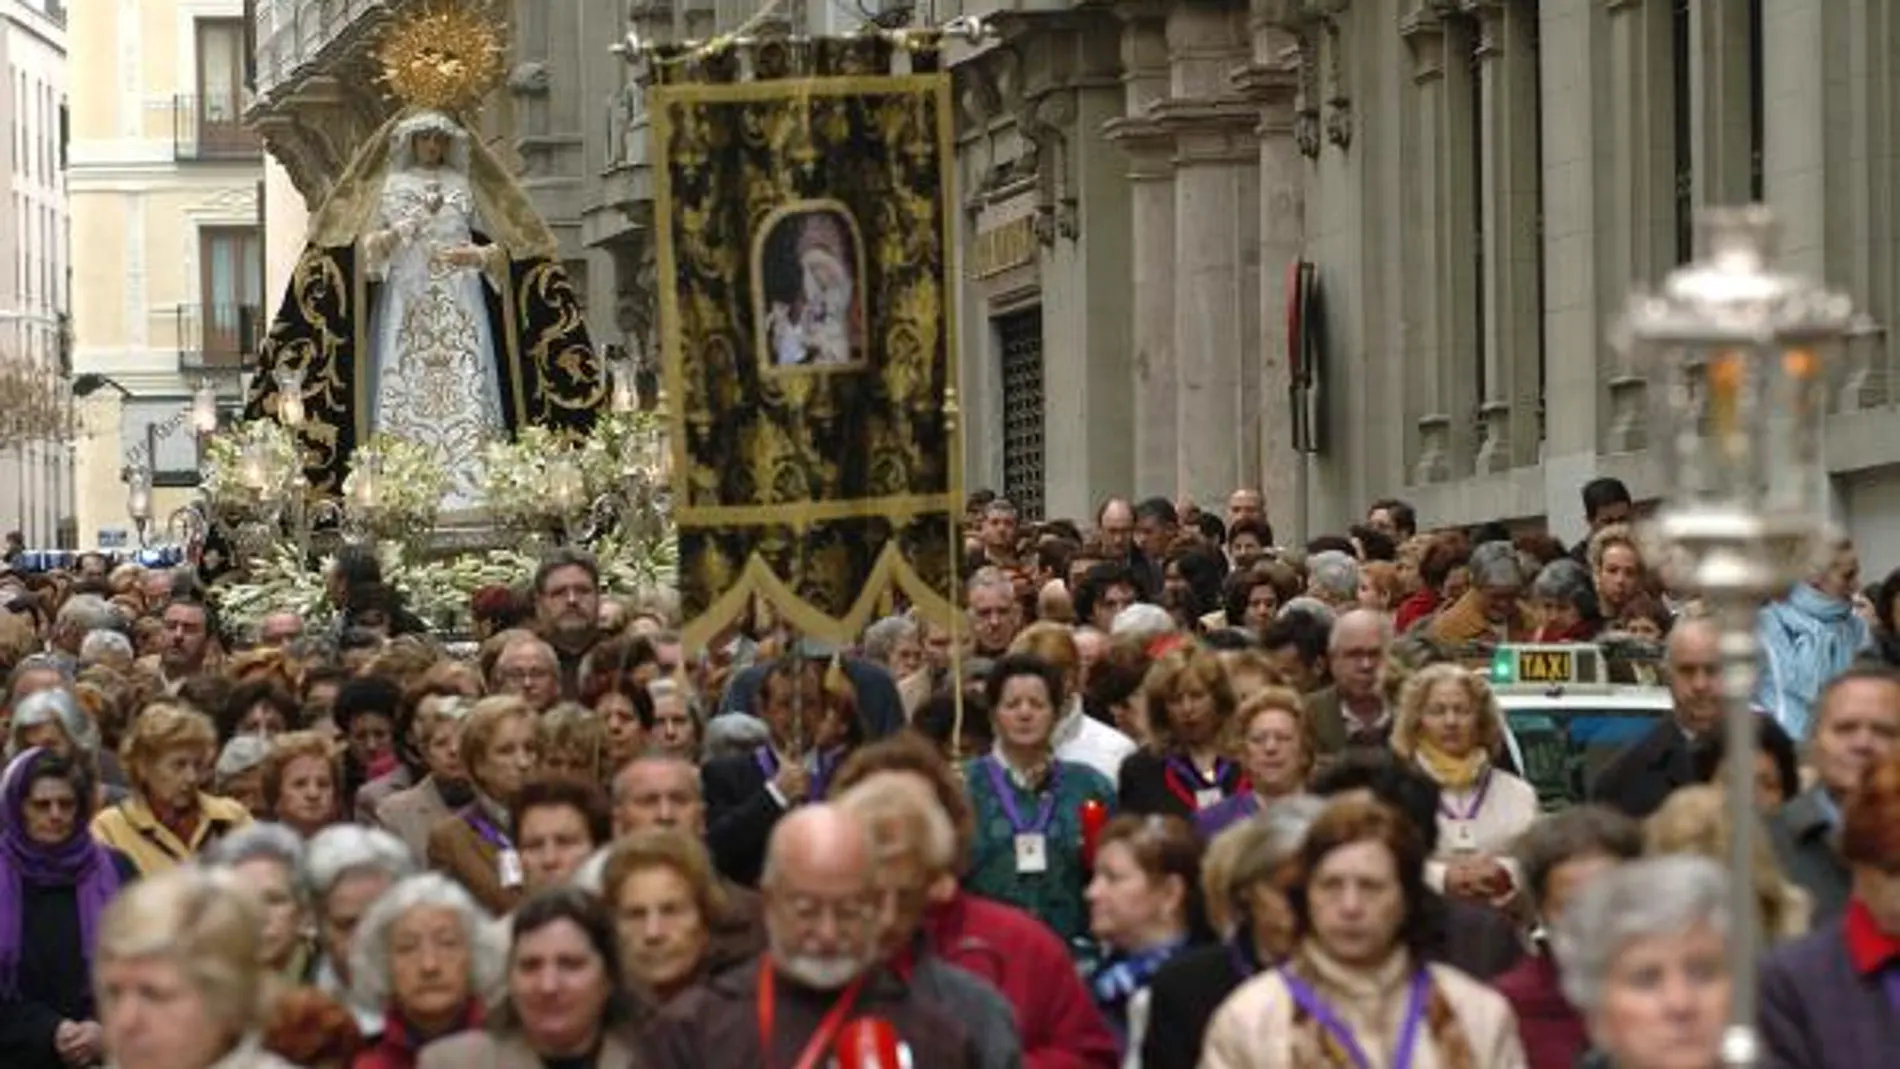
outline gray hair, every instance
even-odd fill
[[[1337,619],[1337,614],[1331,605],[1314,597],[1302,595],[1287,600],[1276,613],[1276,619],[1287,617],[1297,612],[1306,615],[1319,624],[1329,629],[1333,627]]]
[[[1339,550],[1326,550],[1311,556],[1306,562],[1310,587],[1341,602],[1348,602],[1356,599],[1359,583],[1359,564],[1351,555]]]
[[[347,877],[371,873],[385,875],[393,882],[413,875],[418,867],[409,849],[402,840],[383,830],[345,824],[325,828],[309,841],[305,849],[303,877],[307,899],[320,904]]]
[[[1326,806],[1325,800],[1313,795],[1299,794],[1271,803],[1255,818],[1243,822],[1222,836],[1233,836],[1234,859],[1222,892],[1234,917],[1249,917],[1248,889],[1259,882],[1271,879],[1275,871],[1298,854],[1312,825]],[[1210,895],[1217,889],[1208,887]]]
[[[703,758],[708,761],[724,756],[750,753],[758,747],[770,744],[770,729],[762,719],[743,713],[724,713],[714,717],[705,724],[703,744]]]
[[[80,594],[70,597],[58,610],[55,620],[57,628],[70,631],[90,632],[103,630],[118,631],[125,627],[125,621],[118,611],[102,597],[92,594]]]
[[[1328,636],[1328,652],[1336,652],[1345,641],[1345,636],[1352,628],[1362,624],[1370,625],[1376,630],[1381,646],[1390,646],[1395,637],[1392,618],[1385,613],[1370,609],[1354,608],[1338,615]]]
[[[1157,636],[1171,634],[1178,630],[1175,620],[1167,610],[1151,603],[1137,602],[1119,610],[1111,623],[1111,635],[1115,637],[1136,636]]]
[[[222,748],[214,768],[214,782],[220,786],[226,781],[261,767],[270,754],[271,748],[269,739],[253,734],[240,734],[232,737]]]
[[[503,982],[507,951],[498,928],[465,888],[439,873],[429,872],[405,877],[377,899],[364,916],[353,937],[350,953],[351,1002],[367,1007],[386,1007],[394,996],[390,970],[390,934],[397,923],[417,909],[440,909],[454,913],[469,945],[468,992],[471,998],[489,998]]]
[[[898,643],[917,636],[918,628],[912,620],[900,615],[894,615],[880,619],[866,628],[861,646],[863,654],[867,659],[883,664],[887,664]]]
[[[1530,593],[1533,598],[1566,604],[1588,617],[1597,615],[1597,605],[1594,582],[1587,567],[1571,558],[1560,558],[1544,566],[1531,583]]]
[[[294,890],[301,900],[308,890],[299,876],[303,871],[304,845],[298,834],[282,824],[258,821],[238,829],[210,844],[199,857],[200,863],[210,869],[230,869],[250,861],[259,860],[274,861],[284,866]]]
[[[1552,943],[1560,963],[1564,995],[1589,1020],[1601,1003],[1605,978],[1616,959],[1634,942],[1676,934],[1702,926],[1726,940],[1731,925],[1726,872],[1713,860],[1694,855],[1669,854],[1632,862],[1602,876],[1588,885],[1558,921]]]
[[[1563,864],[1586,857],[1609,857],[1621,862],[1633,861],[1642,855],[1643,844],[1641,824],[1621,812],[1602,805],[1581,805],[1542,817],[1531,824],[1516,841],[1511,850],[1522,871],[1525,888],[1533,906],[1542,907],[1552,873]]]
[[[21,749],[21,739],[26,729],[50,723],[57,724],[78,753],[88,764],[100,748],[100,739],[97,724],[79,706],[71,692],[63,688],[36,691],[21,699],[14,707],[8,741],[8,757],[17,756]]]
[[[79,662],[89,665],[117,657],[131,659],[136,655],[131,641],[120,631],[108,629],[93,629],[86,634],[81,643],[79,651]]]
[[[1522,559],[1511,542],[1493,541],[1480,544],[1472,550],[1468,565],[1473,585],[1481,587],[1520,587],[1524,584],[1525,570]]]
[[[966,604],[969,598],[976,590],[991,587],[1006,587],[1014,594],[1014,581],[1008,573],[1000,568],[992,566],[985,566],[977,570],[966,583],[964,593]]]

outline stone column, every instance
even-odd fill
[[[1481,102],[1483,275],[1484,340],[1483,396],[1479,410],[1484,432],[1474,465],[1479,474],[1497,473],[1538,460],[1541,346],[1540,239],[1541,176],[1539,172],[1537,65],[1533,12],[1505,0],[1478,0],[1475,6]]]
[[[1690,38],[1691,154],[1693,201],[1697,206],[1742,204],[1755,199],[1750,177],[1754,166],[1750,106],[1749,4],[1744,0],[1728,3],[1689,5]]]
[[[1173,96],[1154,107],[1154,114],[1175,142],[1174,344],[1176,369],[1177,492],[1198,501],[1217,501],[1253,476],[1257,453],[1251,456],[1240,428],[1255,422],[1258,413],[1246,411],[1244,379],[1260,340],[1248,330],[1258,309],[1257,291],[1248,286],[1258,278],[1258,233],[1244,223],[1258,211],[1258,109],[1231,89],[1231,71],[1247,62],[1242,11],[1206,3],[1175,3],[1166,20]]]
[[[1406,353],[1406,413],[1412,424],[1413,445],[1407,452],[1412,482],[1428,484],[1450,480],[1453,472],[1452,418],[1441,368],[1449,359],[1442,342],[1444,310],[1433,289],[1448,222],[1438,210],[1446,195],[1437,141],[1446,108],[1445,72],[1448,64],[1444,26],[1432,8],[1420,8],[1401,22],[1400,32],[1412,55],[1411,88],[1405,105],[1400,155],[1408,180],[1402,217],[1403,238],[1401,248],[1406,278],[1416,283],[1405,287],[1400,297]]]
[[[1293,448],[1288,403],[1293,378],[1285,313],[1285,272],[1304,252],[1306,167],[1294,135],[1299,55],[1295,37],[1277,21],[1277,5],[1256,0],[1251,16],[1252,64],[1235,73],[1235,84],[1259,107],[1258,146],[1260,207],[1259,359],[1257,392],[1259,480],[1270,517],[1295,525],[1304,513],[1302,469],[1307,459]],[[1288,535],[1301,536],[1305,533],[1287,527]]]
[[[1609,191],[1609,216],[1599,223],[1605,236],[1597,279],[1602,294],[1619,296],[1660,281],[1677,262],[1676,170],[1673,115],[1668,104],[1673,98],[1673,49],[1670,4],[1661,0],[1606,0],[1609,62],[1600,82],[1606,145],[1597,146],[1594,188]],[[1647,384],[1639,369],[1615,365],[1609,381],[1611,412],[1605,445],[1607,452],[1641,449],[1646,441]]]
[[[1137,0],[1117,5],[1116,12],[1123,22],[1122,51],[1125,115],[1104,125],[1104,134],[1128,155],[1131,206],[1132,389],[1133,484],[1126,493],[1174,495],[1178,446],[1176,431],[1176,374],[1174,352],[1174,310],[1175,202],[1172,142],[1149,112],[1155,103],[1168,95],[1168,49],[1165,31],[1165,5],[1155,0]]]

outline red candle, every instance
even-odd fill
[[[1102,801],[1090,799],[1081,803],[1079,810],[1079,817],[1082,835],[1082,855],[1084,866],[1092,868],[1094,861],[1096,849],[1101,833],[1109,818],[1107,807]]]

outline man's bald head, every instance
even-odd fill
[[[1382,647],[1389,644],[1393,637],[1391,620],[1385,613],[1369,609],[1358,608],[1347,611],[1337,617],[1330,635],[1329,648],[1334,651],[1362,644],[1376,644]]]
[[[1698,735],[1711,731],[1720,721],[1723,713],[1720,672],[1720,632],[1712,620],[1705,618],[1689,618],[1678,621],[1668,636],[1666,654],[1676,721],[1686,731]]]
[[[872,886],[871,841],[867,829],[855,815],[833,805],[823,804],[798,807],[777,823],[770,838],[761,881],[762,890],[782,890],[791,894],[833,895],[865,890]]]
[[[881,913],[873,877],[873,847],[867,827],[856,814],[834,805],[818,804],[798,808],[780,820],[770,837],[761,884],[768,942],[774,967],[799,983],[820,991],[841,988],[877,958]]]

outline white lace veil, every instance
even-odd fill
[[[457,122],[441,112],[424,110],[417,112],[398,121],[390,132],[388,168],[391,173],[407,172],[415,167],[414,140],[417,135],[425,133],[438,133],[448,138],[449,147],[445,164],[454,170],[465,175],[469,172],[470,154],[468,134]]]

